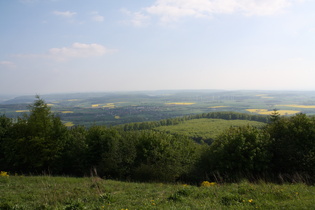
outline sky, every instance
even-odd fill
[[[135,0],[0,0],[0,94],[39,94],[85,92],[196,89],[255,90],[315,90],[315,0]]]

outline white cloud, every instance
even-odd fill
[[[101,56],[110,51],[106,49],[103,45],[95,44],[94,44],[75,43],[71,45],[73,46],[68,47],[58,48],[53,48],[49,50],[49,56],[56,59],[61,60],[65,60],[71,58],[85,58],[90,57]]]
[[[9,61],[0,61],[0,66],[3,66],[9,68],[13,68],[17,66],[13,63],[14,62]]]
[[[100,13],[97,12],[93,12],[91,13],[92,17],[92,20],[98,22],[103,22],[104,21],[104,17],[98,14]]]
[[[161,22],[169,22],[178,20],[184,17],[193,17],[197,18],[201,17],[210,18],[216,14],[231,14],[235,13],[244,15],[249,16],[261,16],[272,15],[283,12],[285,8],[287,8],[293,4],[297,2],[301,2],[301,0],[156,0],[153,5],[142,9],[141,12],[132,13],[127,10],[124,10],[126,14],[134,17],[129,21],[131,22],[137,20],[134,25],[140,25],[144,19],[150,18],[148,16],[158,16]]]
[[[65,61],[71,59],[81,58],[96,57],[102,56],[108,53],[114,52],[116,50],[108,49],[104,46],[99,44],[91,44],[77,43],[73,43],[70,47],[54,48],[49,49],[48,53],[44,54],[32,54],[16,55],[17,57],[32,58],[45,58],[52,59],[58,61]]]
[[[291,0],[263,0],[265,1],[257,0],[242,0],[242,4],[240,5],[239,10],[246,15],[271,15],[276,14],[283,11],[283,10],[291,5],[293,1]]]
[[[54,11],[53,14],[59,16],[69,18],[77,14],[76,12],[64,11],[65,12],[59,11]]]
[[[121,12],[128,16],[129,18],[129,20],[125,21],[124,22],[132,25],[138,27],[140,27],[148,25],[150,20],[150,17],[141,12],[132,12],[126,9],[121,9]]]

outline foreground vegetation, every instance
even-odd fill
[[[77,209],[115,209],[119,210],[124,209],[230,209],[313,209],[315,205],[315,187],[302,184],[285,184],[279,185],[262,182],[255,184],[244,181],[237,184],[203,183],[197,186],[193,186],[184,184],[142,183],[121,182],[101,179],[97,177],[85,178],[52,177],[46,176],[31,177],[16,176],[0,177],[0,209],[15,209],[19,210],[48,209],[60,209],[64,210]]]

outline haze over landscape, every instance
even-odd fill
[[[74,92],[147,90],[184,89],[223,89],[232,90],[245,89],[284,90],[315,90],[315,58],[315,2],[311,0],[148,0],[133,1],[121,0],[13,0],[7,1],[1,0],[0,5],[0,94],[38,94]]]

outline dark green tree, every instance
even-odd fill
[[[170,134],[152,131],[143,131],[139,133],[138,132],[136,137],[134,137],[138,139],[137,150],[137,156],[135,160],[134,179],[138,180],[147,181],[167,181],[172,182],[182,178],[186,176],[191,172],[196,161],[198,157],[198,145],[193,141],[185,137],[170,135]]]
[[[88,130],[87,135],[86,144],[87,142],[87,157],[88,165],[90,169],[96,169],[100,176],[108,176],[108,169],[111,168],[113,163],[109,161],[110,159],[110,155],[118,146],[119,139],[121,138],[119,133],[116,129],[109,128],[102,126],[93,126]]]
[[[274,109],[270,116],[270,120],[271,122],[275,122],[279,120],[280,118],[280,113],[276,110],[278,109]]]
[[[315,118],[311,118],[303,114],[296,114],[295,116],[291,117],[280,118],[267,126],[267,128],[273,140],[272,153],[273,151],[273,169],[274,173],[279,174],[288,174],[292,175],[297,173],[301,175],[306,174],[310,176],[315,176]]]
[[[87,152],[88,146],[86,142],[87,134],[88,132],[85,127],[81,126],[75,126],[68,130],[68,134],[65,140],[64,149],[63,147],[61,158],[62,172],[68,175],[73,175],[78,176],[89,175],[90,172],[87,164],[88,162],[87,156]]]
[[[13,162],[16,170],[28,172],[39,173],[45,172],[50,173],[56,173],[60,172],[61,162],[61,153],[63,149],[67,132],[67,128],[64,126],[59,117],[55,116],[45,102],[45,101],[38,96],[37,95],[34,103],[29,106],[30,112],[18,120],[13,126],[11,135],[13,143],[12,152],[10,156]]]
[[[203,161],[206,172],[210,177],[213,174],[219,174],[227,181],[234,181],[240,178],[262,177],[269,170],[269,166],[271,159],[270,147],[271,143],[269,134],[265,131],[254,127],[247,126],[243,127],[232,127],[228,130],[217,137],[217,138],[212,144],[206,154]]]
[[[0,168],[3,170],[8,170],[7,157],[6,159],[7,154],[6,153],[10,150],[9,141],[10,143],[10,138],[9,134],[13,124],[11,119],[6,117],[7,116],[2,115],[1,117],[0,115]]]

